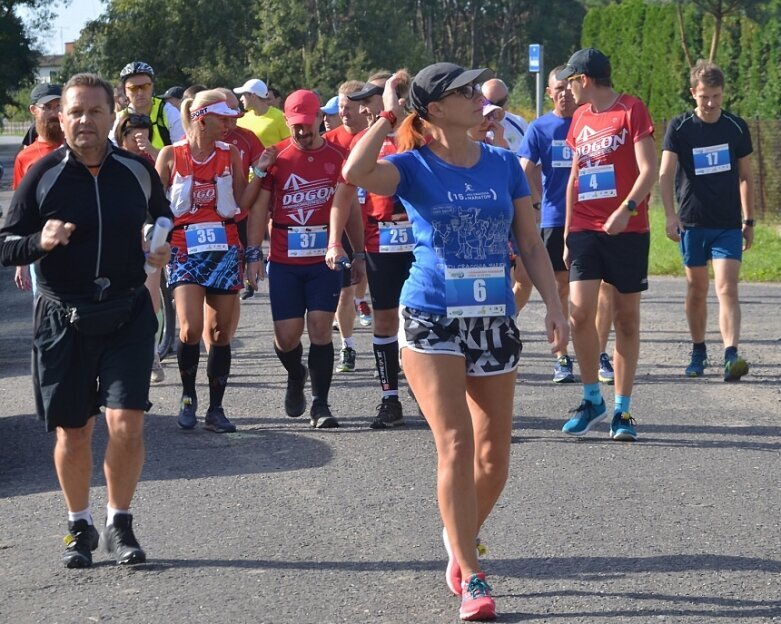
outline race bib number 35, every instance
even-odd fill
[[[378,222],[379,236],[379,253],[391,253],[408,252],[413,250],[414,244],[412,226],[409,221],[401,221],[397,222]]]
[[[597,199],[617,197],[617,193],[614,168],[612,164],[599,166],[582,168],[578,173],[578,201],[585,201]]]
[[[300,227],[291,227],[288,231],[288,257],[292,258],[299,257],[325,256],[327,249],[327,226],[322,226]]]
[[[224,225],[220,222],[208,222],[210,223],[193,224],[186,227],[185,236],[188,254],[194,254],[213,251],[228,251],[226,231]]]
[[[692,148],[695,175],[707,175],[731,170],[731,165],[729,148],[729,144],[722,144],[708,147]]]
[[[504,266],[491,266],[487,267],[452,268],[447,266],[445,270],[446,284],[446,313],[448,317],[467,317],[504,316],[506,312],[505,298],[506,294],[506,279]]]

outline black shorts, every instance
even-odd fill
[[[567,239],[571,266],[569,278],[569,282],[588,280],[602,280],[612,285],[621,293],[626,294],[648,290],[648,260],[650,241],[650,233],[624,233],[616,235],[593,231],[570,232]]]
[[[411,251],[401,253],[367,253],[366,268],[373,309],[381,310],[391,310],[399,307],[399,300],[403,284],[407,280],[414,257]]]
[[[81,333],[68,323],[67,314],[61,304],[39,296],[36,302],[33,348],[33,381],[38,417],[46,421],[47,431],[54,431],[56,427],[81,428],[99,411],[100,406],[116,409],[147,410],[150,406],[148,398],[156,332],[158,324],[147,289],[142,287],[137,295],[130,320],[113,333],[101,336],[89,336]]]
[[[541,235],[548,253],[554,272],[562,272],[567,270],[566,266],[563,259],[564,251],[564,226],[560,227],[542,228]]]
[[[465,358],[465,375],[473,377],[498,375],[515,370],[518,365],[522,348],[519,331],[512,316],[488,317],[453,318],[404,307],[400,311],[399,347],[426,354],[459,356]]]

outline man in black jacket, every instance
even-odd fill
[[[92,462],[91,441],[96,415],[104,405],[108,435],[104,466],[108,497],[106,526],[102,534],[105,549],[122,565],[145,562],[145,554],[134,536],[129,508],[144,462],[143,417],[147,404],[154,341],[157,324],[146,287],[141,227],[151,218],[172,215],[155,170],[143,160],[109,144],[108,135],[114,119],[112,88],[92,74],[77,74],[63,88],[60,117],[66,144],[40,160],[30,169],[14,194],[5,226],[0,231],[0,260],[4,266],[38,263],[39,293],[35,308],[33,375],[37,411],[50,431],[56,431],[55,466],[69,512],[67,544],[64,561],[68,568],[89,567],[98,542],[89,503]],[[170,252],[167,244],[147,254],[146,261],[156,268],[166,263]]]

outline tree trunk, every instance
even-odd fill
[[[678,21],[678,26],[680,39],[685,58],[689,68],[693,68],[693,61],[686,39],[682,6],[681,0],[676,2],[676,10]]]

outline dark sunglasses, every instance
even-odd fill
[[[504,108],[507,103],[508,99],[508,96],[505,96],[505,97],[497,101],[493,101],[486,99],[487,104],[491,104],[501,107],[499,108]]]
[[[451,95],[458,94],[462,95],[465,98],[470,100],[474,98],[476,94],[481,94],[481,89],[482,85],[479,83],[471,83],[443,93],[442,97],[443,99]]]
[[[130,114],[126,122],[122,125],[121,134],[124,138],[126,136],[135,130],[142,129],[151,129],[152,126],[150,117],[146,115],[136,114]]]

